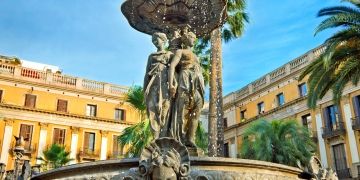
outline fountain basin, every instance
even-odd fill
[[[217,180],[221,179],[228,180],[235,180],[239,179],[250,180],[274,179],[278,180],[299,179],[299,176],[303,171],[297,168],[278,164],[261,161],[241,159],[210,157],[190,157],[191,170],[190,175],[194,180]],[[100,161],[71,165],[52,170],[37,175],[31,178],[35,180],[42,179],[40,180],[57,179],[97,179],[101,180],[124,179],[125,177],[139,166],[139,158],[134,158],[132,159],[112,160]]]

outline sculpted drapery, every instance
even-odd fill
[[[204,81],[198,58],[192,51],[196,38],[195,34],[188,31],[188,27],[184,27],[181,31],[177,30],[170,33],[166,36],[162,33],[154,33],[153,38],[154,45],[158,48],[157,52],[150,54],[144,80],[145,96],[148,114],[151,121],[151,125],[155,138],[167,137],[171,137],[178,140],[188,147],[195,147],[195,135],[200,115],[204,102]],[[169,51],[166,51],[164,47],[167,41],[167,37],[169,37]]]

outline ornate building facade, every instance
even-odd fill
[[[30,161],[31,166],[42,163],[35,158],[42,156],[42,152],[52,144],[59,144],[64,146],[70,152],[71,164],[82,162],[117,158],[121,156],[122,151],[118,144],[117,138],[124,128],[139,121],[139,116],[135,109],[124,102],[125,94],[128,90],[127,87],[64,75],[52,66],[43,66],[37,69],[26,67],[24,66],[29,62],[21,61],[15,58],[0,56],[0,163],[6,164],[6,170],[12,170],[14,166],[14,156],[13,149],[15,145],[15,140],[14,136],[23,136],[25,139],[25,155]]]
[[[345,90],[340,105],[336,106],[332,101],[332,96],[330,91],[323,99],[319,101],[316,109],[309,109],[307,106],[307,87],[306,80],[298,82],[298,78],[303,69],[317,57],[322,52],[324,48],[320,46],[295,59],[273,71],[267,74],[237,91],[231,93],[224,97],[225,125],[227,126],[225,130],[225,143],[226,155],[232,157],[238,157],[242,141],[242,135],[246,129],[251,123],[260,119],[265,119],[270,121],[276,119],[284,120],[289,119],[295,119],[309,129],[317,146],[317,153],[325,167],[330,167],[336,170],[339,177],[343,178],[352,177],[358,177],[360,165],[359,159],[360,145],[360,86],[352,86],[350,83]]]

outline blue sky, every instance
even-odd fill
[[[95,80],[124,85],[142,84],[146,62],[148,55],[155,50],[151,42],[150,36],[138,32],[130,27],[120,11],[121,0],[31,0],[0,0],[1,9],[0,18],[0,54],[18,57],[22,59],[59,66],[63,71],[63,73]],[[224,93],[226,94],[241,88],[256,79],[321,44],[333,32],[327,31],[315,37],[313,36],[315,27],[322,20],[316,17],[317,11],[322,8],[340,4],[340,0],[276,0],[272,1],[266,0],[248,0],[248,11],[251,23],[247,25],[245,34],[242,38],[224,45],[224,67],[223,71],[224,83]]]

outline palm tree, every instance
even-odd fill
[[[271,122],[265,120],[261,120],[252,124],[245,132],[243,141],[240,152],[240,157],[247,159],[252,159],[265,161],[293,166],[297,167],[298,161],[303,165],[307,165],[316,147],[311,138],[308,129],[300,125],[294,120],[275,120]]]
[[[245,0],[228,0],[227,5],[227,19],[225,25],[222,27],[215,29],[210,35],[202,37],[198,42],[196,48],[200,49],[197,54],[201,54],[204,52],[211,52],[210,69],[210,75],[209,79],[210,89],[209,116],[209,156],[215,156],[219,155],[221,156],[224,154],[223,149],[223,132],[224,128],[223,123],[223,113],[222,108],[223,104],[222,99],[222,47],[222,39],[226,43],[239,37],[243,34],[244,30],[244,24],[249,21],[248,15],[245,12],[246,5]],[[211,46],[211,50],[207,50],[210,42]]]
[[[145,146],[151,142],[152,138],[152,134],[149,119],[147,118],[146,111],[145,96],[144,98],[143,88],[140,86],[132,86],[129,90],[126,96],[126,102],[130,104],[140,115],[140,122],[134,125],[128,127],[124,129],[122,133],[119,137],[119,142],[122,147],[129,146],[129,148],[125,154],[126,157],[138,157]]]
[[[42,166],[43,170],[55,169],[63,166],[73,160],[74,159],[69,158],[70,152],[68,151],[66,151],[65,147],[57,144],[52,144],[51,146],[43,151],[43,157],[39,157],[36,159],[43,161],[43,162]]]
[[[127,94],[126,101],[134,108],[138,111],[141,116],[141,121],[138,123],[128,127],[124,129],[122,133],[119,137],[119,142],[122,147],[127,146],[129,147],[125,155],[127,157],[139,157],[144,147],[150,143],[153,139],[153,135],[151,129],[150,122],[146,114],[146,105],[144,99],[144,95],[142,86],[132,86]],[[196,133],[196,143],[198,147],[204,150],[207,148],[206,134],[204,129],[200,123]]]
[[[339,103],[344,89],[350,81],[353,85],[357,85],[360,79],[360,0],[342,0],[352,4],[354,6],[340,6],[325,8],[319,11],[318,16],[321,17],[326,16],[327,18],[319,24],[319,25],[316,29],[315,35],[327,29],[336,28],[342,28],[339,31],[325,41],[325,50],[315,61],[310,64],[300,76],[300,80],[306,78],[304,77],[309,76],[308,83],[309,87],[308,106],[312,108],[316,107],[317,100],[322,99],[325,94],[331,89],[333,92],[333,99],[335,103]]]

